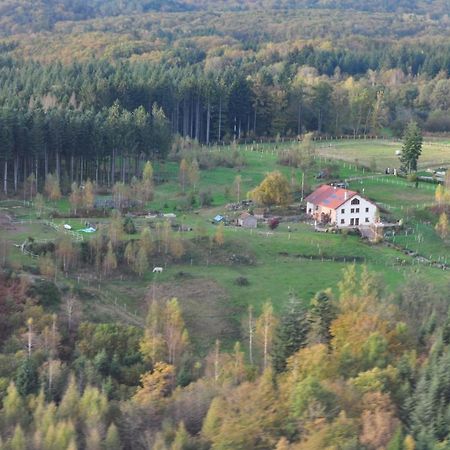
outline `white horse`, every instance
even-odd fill
[[[163,268],[161,267],[154,267],[153,269],[153,273],[161,273],[163,272]]]

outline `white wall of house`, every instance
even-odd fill
[[[378,207],[372,203],[360,196],[356,195],[345,202],[336,210],[336,225],[340,227],[367,226],[376,222]]]

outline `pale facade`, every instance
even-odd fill
[[[340,228],[369,226],[377,222],[378,216],[378,209],[376,205],[360,195],[356,192],[331,186],[323,185],[307,197],[307,212],[317,223],[328,224]]]
[[[355,195],[336,209],[333,222],[339,227],[347,227],[368,226],[376,223],[378,215],[378,209],[376,205],[364,198],[358,195]]]

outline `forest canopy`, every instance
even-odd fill
[[[446,2],[311,2],[267,1],[243,2],[174,1],[170,2],[64,1],[27,2],[7,0],[0,7],[0,96],[0,159],[3,164],[3,175],[16,185],[25,179],[33,166],[38,179],[43,181],[49,171],[72,179],[73,167],[85,167],[80,172],[98,180],[101,170],[117,155],[128,159],[128,168],[136,159],[162,157],[168,153],[173,135],[177,135],[206,144],[282,136],[295,137],[311,131],[323,135],[376,136],[385,133],[400,136],[411,119],[430,132],[450,131],[449,104],[450,40]]]

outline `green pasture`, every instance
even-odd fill
[[[386,167],[395,168],[399,168],[399,158],[396,154],[396,151],[401,150],[402,144],[400,141],[388,140],[340,140],[327,143],[317,143],[317,153],[322,156],[329,158],[333,158],[370,167],[374,164],[379,171],[384,171]],[[425,140],[422,154],[419,160],[419,168],[436,167],[442,166],[446,167],[450,165],[450,144],[445,140],[439,140],[431,141]]]
[[[408,222],[407,230],[392,237],[390,237],[390,241],[414,251],[428,259],[441,262],[450,263],[450,241],[445,241],[439,237],[434,228],[434,224],[428,222],[422,223],[416,220],[412,220]]]
[[[371,245],[356,236],[314,232],[312,225],[301,223],[282,223],[274,232],[261,224],[256,231],[225,226],[225,243],[222,249],[213,248],[206,237],[212,238],[218,227],[210,222],[216,214],[237,215],[224,209],[226,204],[235,200],[232,184],[237,174],[242,178],[241,199],[261,181],[267,172],[278,169],[300,186],[302,174],[300,169],[293,169],[277,164],[277,151],[298,143],[279,143],[275,149],[274,144],[258,144],[258,151],[252,151],[249,145],[239,147],[247,162],[241,169],[218,167],[201,171],[196,193],[209,190],[213,198],[213,207],[200,209],[197,203],[189,212],[176,209],[189,197],[190,187],[182,194],[178,176],[178,163],[170,162],[155,166],[155,173],[163,172],[169,181],[155,186],[155,199],[147,205],[146,211],[155,210],[176,213],[174,223],[192,226],[193,231],[181,233],[187,251],[179,262],[165,264],[166,258],[153,257],[150,269],[141,278],[129,270],[119,270],[111,277],[93,274],[93,268],[84,267],[66,277],[58,274],[58,284],[76,286],[81,290],[85,315],[96,321],[122,321],[139,326],[143,326],[148,299],[152,296],[178,296],[194,341],[205,350],[217,337],[227,344],[239,337],[248,306],[252,304],[257,314],[267,299],[271,299],[276,311],[280,311],[290,295],[295,294],[307,304],[317,291],[328,288],[336,289],[344,268],[355,261],[359,268],[364,264],[382,277],[386,288],[391,292],[413,276],[421,276],[425,281],[444,287],[450,283],[450,273],[422,264],[400,251],[383,244]],[[376,174],[366,168],[375,157],[378,168],[393,164],[392,156],[400,144],[386,141],[340,141],[333,144],[317,143],[318,153],[314,165],[305,173],[305,185],[311,188],[325,181],[315,178],[323,167],[336,165],[339,179],[350,179],[350,187],[378,203],[387,211],[390,220],[404,219],[408,233],[398,233],[391,241],[435,260],[444,260],[450,247],[438,237],[434,229],[435,220],[423,206],[433,204],[435,186],[421,182],[418,186],[396,177]],[[38,240],[56,239],[61,233],[37,220],[35,208],[20,201],[0,203],[0,214],[7,214],[25,222],[0,230],[0,237],[18,245],[28,237]],[[56,225],[70,224],[75,232],[85,227],[86,222],[108,226],[109,218],[63,218],[51,219]],[[163,218],[150,219],[143,216],[134,219],[139,234],[122,236],[124,240],[137,239],[143,227],[149,225],[155,234],[155,223],[167,220]],[[53,209],[63,216],[71,211],[67,197],[56,202],[47,202],[44,212],[46,218]],[[30,267],[38,265],[38,261],[20,253],[20,249],[11,246],[10,257],[14,263]],[[428,146],[424,152],[424,159],[441,154],[439,145]],[[248,256],[246,263],[232,263],[232,256]],[[164,265],[163,273],[154,275],[151,271],[153,265]],[[248,285],[240,285],[237,281],[240,277],[248,281]],[[92,235],[82,234],[87,241]],[[232,151],[226,147],[219,151]]]
[[[409,182],[402,178],[391,176],[375,176],[349,182],[350,189],[363,193],[365,196],[398,215],[400,219],[409,211],[431,205],[434,201],[434,197],[436,186],[429,183],[419,182],[417,189],[414,183]]]
[[[317,291],[330,288],[337,294],[337,284],[341,278],[343,269],[356,259],[359,268],[364,264],[371,270],[380,275],[387,291],[392,292],[412,276],[422,275],[423,279],[437,286],[446,286],[450,281],[450,274],[435,268],[415,264],[412,258],[383,245],[372,246],[364,243],[358,237],[316,233],[304,225],[291,228],[291,234],[283,226],[267,236],[266,229],[254,231],[226,228],[225,245],[230,253],[250,252],[255,258],[255,264],[237,265],[218,263],[212,258],[191,264],[187,261],[168,265],[162,274],[154,274],[149,271],[142,277],[131,275],[100,281],[97,295],[113,306],[117,304],[120,308],[116,318],[121,316],[126,311],[133,314],[143,323],[148,299],[152,299],[152,291],[156,288],[156,297],[177,295],[183,307],[193,339],[207,349],[218,337],[226,345],[238,338],[249,305],[254,307],[255,313],[259,313],[264,302],[270,299],[276,311],[280,312],[290,295],[296,295],[307,304]],[[215,319],[227,325],[226,333],[220,328],[214,329]],[[236,281],[243,276],[248,282],[248,286],[239,286]],[[194,294],[188,294],[193,284],[197,287]],[[213,282],[212,288],[203,284]],[[205,336],[205,326],[209,331]]]
[[[240,174],[242,182],[240,199],[245,199],[248,192],[257,186],[264,178],[267,173],[278,169],[287,177],[289,181],[293,180],[298,187],[302,180],[302,170],[297,168],[291,168],[277,163],[278,156],[277,152],[292,145],[299,145],[287,143],[285,147],[280,146],[276,151],[270,150],[269,144],[262,144],[262,149],[266,151],[257,151],[245,150],[245,145],[238,147],[245,159],[246,164],[240,168],[233,168],[217,167],[201,171],[199,183],[196,189],[196,194],[209,191],[213,199],[213,206],[221,206],[236,200],[236,195],[233,189],[233,184],[236,176]],[[178,163],[168,162],[162,167],[156,166],[155,173],[160,170],[169,176],[169,181],[156,187],[154,200],[148,204],[150,209],[172,211],[186,201],[191,189],[187,187],[183,194],[180,185],[178,175]],[[337,180],[368,175],[370,171],[365,168],[361,168],[325,157],[317,157],[312,167],[305,170],[305,186],[313,187],[327,181],[316,179],[316,175],[324,168],[334,164],[337,168],[338,172]],[[225,147],[219,151],[227,152],[231,151],[230,147]]]

